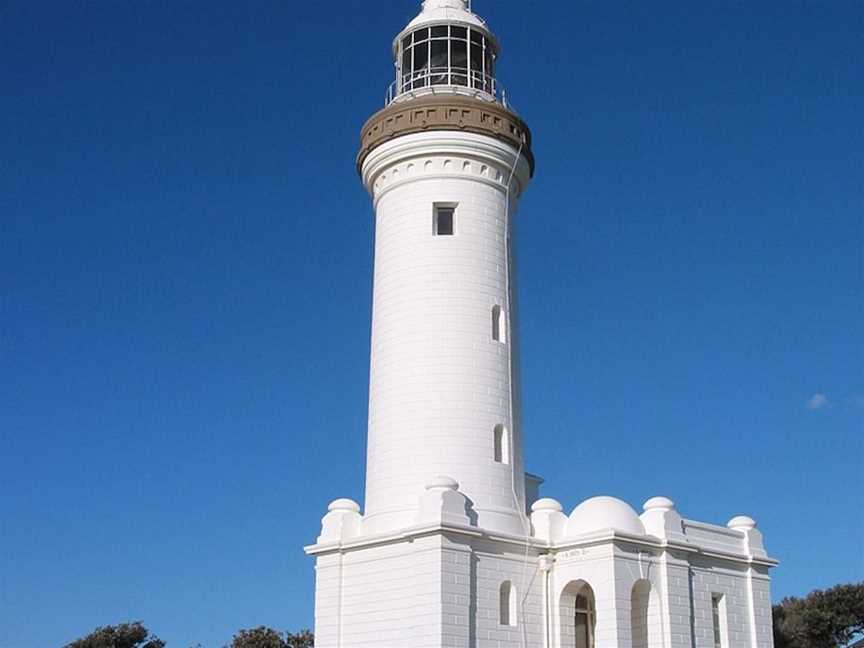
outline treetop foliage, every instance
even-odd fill
[[[122,624],[115,626],[98,627],[94,632],[83,638],[66,645],[64,648],[164,648],[165,643],[150,633],[141,622],[135,622]]]
[[[841,648],[849,645],[864,633],[864,582],[855,584],[840,585],[824,591],[818,590],[811,593],[802,599],[796,598],[787,598],[774,608],[774,630],[775,648]]]
[[[281,633],[266,627],[261,627],[250,630],[242,630],[235,635],[231,644],[225,648],[313,648],[314,639],[312,633],[307,630],[297,634]]]
[[[140,621],[112,626],[99,627],[88,636],[68,644],[63,648],[165,648],[166,644],[148,631]],[[250,630],[241,630],[233,638],[232,642],[223,648],[313,648],[314,636],[310,631],[304,630],[298,633],[281,633],[267,627],[260,627]],[[194,648],[204,648],[200,644]]]

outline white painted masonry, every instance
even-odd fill
[[[365,511],[353,500],[339,499],[330,505],[316,543],[305,550],[316,557],[316,648],[715,648],[714,606],[717,601],[721,648],[773,648],[769,570],[778,563],[766,554],[756,522],[737,516],[724,527],[683,519],[670,499],[658,496],[647,501],[640,516],[626,503],[611,497],[590,498],[567,515],[555,499],[537,499],[541,478],[526,474],[523,467],[517,319],[512,246],[514,214],[534,170],[529,140],[495,130],[500,114],[483,110],[497,96],[472,87],[427,85],[392,98],[394,104],[438,112],[436,128],[406,128],[404,110],[392,119],[393,136],[379,137],[361,159],[361,175],[375,208],[375,258]],[[430,26],[477,29],[497,46],[494,36],[463,0],[425,0],[422,12],[398,36],[398,40]],[[480,105],[481,121],[442,121],[441,110],[466,111],[465,98]],[[455,209],[452,235],[437,230],[434,216],[438,207]],[[462,98],[449,109],[438,100],[448,93]]]
[[[376,232],[366,496],[365,530],[371,533],[407,527],[416,519],[416,506],[427,479],[441,473],[455,478],[471,501],[480,527],[518,534],[525,534],[524,474],[521,450],[518,396],[511,381],[512,339],[502,344],[493,339],[492,312],[500,305],[509,331],[517,330],[510,304],[510,217],[515,210],[515,199],[529,179],[528,164],[507,144],[477,134],[432,132],[399,137],[371,152],[363,167],[363,180],[373,195],[376,209]],[[433,236],[433,220],[435,205],[455,206],[454,236]],[[501,425],[510,437],[504,445],[512,454],[503,462],[495,462],[495,427]],[[511,206],[508,210],[507,182],[514,164],[517,170],[511,186]]]

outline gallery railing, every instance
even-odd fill
[[[427,68],[404,75],[389,85],[385,101],[385,106],[389,105],[399,99],[403,99],[422,94],[433,93],[437,89],[466,94],[474,94],[480,98],[497,102],[509,109],[507,92],[494,77],[484,74],[478,71],[455,67],[442,67],[440,68]]]

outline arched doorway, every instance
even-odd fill
[[[562,592],[560,602],[561,648],[595,648],[596,611],[595,598],[592,588],[583,581],[573,581],[566,586]]]

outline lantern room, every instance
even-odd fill
[[[502,93],[494,77],[495,62],[498,56],[498,43],[484,21],[469,10],[466,0],[426,0],[420,13],[394,40],[394,53],[397,76],[388,95],[388,102],[422,93],[446,90],[469,93],[488,100],[497,100]]]

